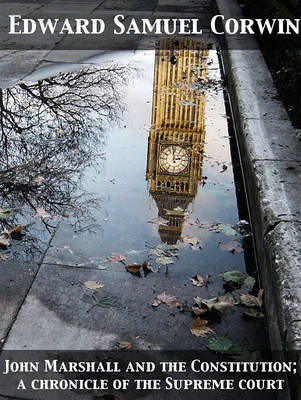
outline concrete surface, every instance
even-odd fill
[[[32,49],[53,50],[61,49],[65,50],[98,49],[105,49],[109,50],[118,49],[135,49],[146,35],[113,35],[114,26],[113,19],[118,12],[126,16],[125,24],[134,17],[141,18],[198,18],[203,29],[209,29],[209,23],[212,15],[211,0],[204,0],[200,2],[196,0],[183,0],[180,5],[176,0],[168,1],[152,0],[147,2],[139,0],[124,1],[120,0],[116,1],[100,0],[81,2],[77,1],[71,2],[52,1],[27,3],[21,0],[12,7],[10,4],[0,3],[0,38],[2,49],[16,49],[23,50]],[[102,18],[106,24],[106,30],[100,35],[66,35],[56,32],[52,35],[47,32],[44,36],[38,31],[33,35],[8,35],[9,19],[8,14],[15,14],[30,18],[58,17],[62,20],[68,18],[72,19],[77,18]],[[147,38],[152,38],[154,43],[157,35],[147,34]]]
[[[11,261],[9,262],[1,262],[0,265],[1,270],[0,279],[0,286],[2,289],[0,293],[1,314],[0,325],[0,339],[1,337],[0,347],[1,347],[8,332],[10,327],[14,320],[33,281],[37,270],[37,264],[25,264]]]
[[[158,215],[158,207],[152,205],[145,177],[145,169],[148,133],[149,113],[144,114],[143,109],[151,110],[150,100],[153,88],[150,77],[154,69],[150,58],[145,80],[139,81],[127,92],[135,105],[129,107],[130,114],[126,115],[125,128],[117,127],[110,131],[110,141],[106,146],[106,164],[99,177],[86,171],[86,187],[103,198],[104,202],[95,216],[103,231],[77,233],[72,223],[64,218],[54,236],[35,281],[11,330],[5,349],[74,349],[116,348],[116,340],[130,340],[135,348],[173,348],[204,349],[207,341],[193,337],[188,330],[191,319],[190,310],[184,313],[163,306],[153,310],[151,303],[157,294],[165,291],[174,295],[187,307],[193,304],[193,296],[200,295],[211,298],[224,291],[220,272],[233,266],[245,271],[244,254],[235,254],[218,250],[218,242],[230,240],[220,234],[205,232],[196,226],[185,227],[185,235],[202,235],[203,250],[193,251],[189,248],[181,248],[168,275],[163,267],[159,271],[142,278],[135,277],[125,272],[124,264],[107,262],[108,253],[125,252],[128,256],[127,262],[143,262],[148,255],[148,250],[158,243],[157,226],[147,222]],[[217,95],[208,93],[207,101],[206,156],[208,160],[204,166],[204,173],[210,182],[199,190],[191,211],[191,218],[198,216],[201,221],[227,221],[234,225],[238,220],[232,173],[230,165],[230,153],[222,87]],[[243,348],[266,349],[264,320],[247,320],[243,315],[243,307],[228,310],[222,319],[213,318],[212,325],[217,334],[223,334],[231,329],[232,340],[242,344]],[[115,295],[120,298],[120,304],[112,309],[95,308],[88,313],[89,306],[81,300],[85,291],[82,283],[87,280],[98,280],[106,286],[96,294]],[[190,279],[198,271],[212,274],[212,283],[206,288],[198,288],[191,285]],[[229,166],[228,170],[221,174],[221,160]],[[216,55],[212,72],[216,77],[218,62]],[[253,273],[254,267],[253,259],[249,259],[249,273]]]
[[[200,349],[204,350],[207,343],[192,335],[187,335],[191,321],[190,311],[183,313],[176,309],[171,309],[163,305],[156,308],[150,306],[156,295],[165,291],[174,295],[184,304],[190,304],[192,297],[202,294],[213,298],[215,287],[202,290],[170,276],[168,280],[156,273],[140,278],[127,273],[122,263],[110,263],[105,271],[83,267],[74,267],[44,264],[40,268],[39,272],[5,343],[4,350],[96,350],[115,350],[117,341],[130,341],[135,349],[155,350],[160,349]],[[231,309],[221,319],[217,318],[210,322],[218,334],[227,331],[230,325],[237,327],[231,334],[233,341],[240,342],[244,348],[251,348],[253,337],[258,337],[262,327],[261,320],[248,321],[248,335],[241,321],[243,310]],[[94,293],[84,287],[83,283],[90,280],[101,282],[105,287],[95,292],[96,297],[115,296],[118,300],[116,307],[103,308],[93,307],[82,300],[83,295]],[[263,348],[264,344],[257,342],[256,347]]]
[[[300,238],[301,234],[300,193],[295,190],[300,184],[301,164],[300,160],[301,146],[294,134],[294,130],[282,105],[277,99],[277,93],[260,51],[256,50],[251,52],[237,51],[223,51],[223,59],[226,67],[228,84],[235,119],[241,158],[244,169],[246,187],[249,199],[262,282],[265,289],[265,303],[268,317],[270,340],[273,349],[301,350],[301,299]],[[75,283],[72,268],[52,264],[51,251],[47,263],[43,265],[29,295],[24,304],[7,342],[7,348],[30,348],[30,336],[37,331],[48,333],[39,337],[39,343],[34,344],[46,348],[66,348],[66,342],[73,343],[74,348],[84,345],[88,348],[112,348],[118,340],[125,340],[120,319],[127,324],[126,332],[130,330],[130,325],[138,321],[134,310],[131,321],[122,320],[122,309],[99,309],[86,312],[89,306],[81,301],[83,291],[82,282],[86,280],[108,280],[105,272],[92,268],[88,270],[78,268],[79,277]],[[23,79],[40,65],[41,58],[49,62],[58,62],[66,61],[66,52],[57,53],[46,51],[42,53],[33,52],[29,57],[19,52],[3,52],[0,58],[1,86],[14,85],[18,80]],[[4,321],[8,321],[16,315],[31,284],[37,267],[17,264],[2,277],[4,285],[10,285],[14,291],[22,287],[21,296],[17,299],[13,297],[6,298],[7,310]],[[140,321],[138,337],[129,338],[137,345],[155,348],[155,330],[146,337],[143,330],[143,321]],[[240,16],[234,1],[215,0],[222,14],[233,16],[234,11]],[[122,285],[122,277],[125,273],[122,263],[106,284],[113,285],[118,279],[121,286],[116,287],[116,294]],[[110,331],[106,331],[98,314],[107,311],[116,335],[112,335]],[[136,302],[135,291],[137,278],[130,280],[130,297],[124,300],[124,304]],[[70,314],[67,306],[73,300],[79,311],[76,316]],[[1,337],[6,336],[7,324],[0,328]],[[16,70],[11,70],[8,63],[15,64],[18,59],[19,63]],[[83,59],[95,55],[93,51],[83,55]],[[26,269],[26,281],[22,280],[22,269]],[[10,273],[19,278],[15,282],[10,280]],[[227,38],[229,45],[239,38]],[[70,62],[79,61],[72,53]],[[57,291],[49,292],[49,286],[55,286]],[[147,293],[148,301],[152,299],[154,293]],[[32,325],[31,320],[32,316],[39,325]],[[171,315],[167,317],[171,325],[174,317]],[[152,318],[161,317],[153,311]],[[195,346],[194,338],[191,336],[191,345]],[[135,307],[143,308],[143,304],[135,304]],[[252,48],[256,46],[252,40]],[[169,340],[167,334],[166,346]],[[55,307],[57,312],[51,311]]]
[[[263,57],[257,47],[257,51],[248,52],[233,50],[223,51],[223,60],[225,67],[228,90],[231,100],[237,133],[237,137],[247,190],[262,283],[265,290],[265,304],[267,311],[271,349],[300,350],[301,326],[300,322],[301,310],[300,231],[301,214],[301,195],[299,191],[301,170],[301,145],[296,136],[285,109],[277,99],[277,92]],[[243,17],[236,1],[216,0],[218,13],[237,18]],[[229,48],[235,48],[236,38],[228,36],[226,40]],[[255,49],[254,39],[250,38],[252,45]],[[245,46],[251,48],[247,38]],[[297,393],[293,387],[291,392]],[[301,390],[297,396],[301,396]]]

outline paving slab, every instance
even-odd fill
[[[192,335],[189,330],[191,319],[190,313],[183,313],[176,309],[171,309],[164,305],[155,308],[151,306],[156,295],[165,291],[178,297],[179,301],[186,303],[193,303],[193,296],[201,293],[199,288],[173,278],[165,279],[157,273],[153,273],[141,278],[127,273],[122,263],[112,263],[110,269],[100,271],[92,269],[65,267],[52,265],[42,265],[38,275],[13,327],[3,349],[10,350],[24,349],[31,350],[37,349],[50,350],[71,350],[116,349],[116,341],[130,341],[133,345],[133,349],[204,349],[206,342]],[[249,330],[247,335],[240,326],[241,313],[229,309],[227,313],[222,319],[215,322],[214,327],[217,333],[227,331],[230,324],[236,324],[237,328],[233,336],[233,341],[238,340],[244,347],[248,348],[249,342],[262,328],[261,320],[252,321],[248,324]],[[104,287],[94,292],[97,299],[103,296],[116,297],[118,301],[115,307],[103,308],[91,306],[83,301],[83,295],[94,293],[87,289],[82,284],[87,281],[97,281],[102,283]],[[213,294],[209,292],[204,287],[204,293],[209,296]],[[257,348],[265,344],[256,343]]]
[[[65,63],[76,62],[80,61],[83,62],[87,59],[91,57],[99,55],[102,52],[98,50],[80,50],[82,51],[74,50],[68,50],[70,51],[62,50],[51,50],[43,58],[43,62],[52,62]]]
[[[49,51],[50,50],[29,50],[25,51],[11,50],[3,50],[5,51],[0,51],[0,60],[1,64],[4,61],[15,62],[17,65],[21,60],[22,62],[35,61],[39,62],[42,60],[48,55]]]
[[[33,281],[38,268],[36,264],[32,263],[20,263],[8,260],[5,262],[0,262],[0,284],[1,288],[0,297],[1,310],[0,331],[1,345],[15,319],[16,316]]]
[[[3,88],[11,87],[17,84],[22,78],[35,69],[37,62],[35,61],[25,61],[21,63],[19,62],[17,63],[13,61],[0,61],[0,87]]]
[[[0,72],[1,76],[0,81],[0,87],[3,88],[11,87],[17,84],[22,80],[32,79],[30,80],[42,79],[51,75],[56,74],[62,71],[70,71],[78,68],[80,64],[86,62],[90,64],[94,62],[103,52],[99,50],[43,50],[4,50],[0,52]],[[108,51],[104,53],[109,57],[112,57],[112,52]],[[95,63],[99,64],[99,60]]]
[[[106,9],[110,10],[114,10],[114,12],[118,11],[122,12],[127,11],[132,11],[130,10],[137,11],[152,11],[156,8],[157,4],[157,0],[148,0],[147,2],[143,1],[131,0],[104,0],[106,1],[99,2],[99,5],[96,9],[96,11],[106,10]]]

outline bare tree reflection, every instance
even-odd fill
[[[103,129],[108,122],[118,120],[123,110],[122,100],[128,77],[132,71],[131,66],[121,66],[116,64],[105,68],[88,68],[75,72],[65,73],[33,83],[22,83],[15,87],[0,91],[0,147],[0,186],[1,196],[0,207],[17,207],[21,212],[17,215],[33,214],[40,208],[54,214],[70,213],[75,217],[73,220],[79,230],[85,226],[93,226],[93,215],[92,208],[97,206],[100,200],[80,191],[80,178],[84,166],[91,165],[100,154],[104,142]],[[52,220],[41,220],[49,231],[53,227]],[[2,220],[2,229],[15,221]]]

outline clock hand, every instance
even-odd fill
[[[172,150],[173,162],[175,162],[175,158],[174,147],[172,147]]]

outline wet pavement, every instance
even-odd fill
[[[15,109],[24,113],[17,122],[27,133],[26,141],[16,134],[13,142],[14,152],[8,149],[7,170],[3,162],[1,180],[4,190],[2,208],[12,207],[14,214],[1,220],[7,231],[18,224],[24,226],[20,234],[10,234],[11,245],[0,253],[9,258],[0,264],[3,271],[10,269],[10,274],[1,274],[2,287],[6,286],[4,301],[6,305],[1,334],[4,339],[10,328],[4,349],[116,349],[116,341],[130,341],[134,349],[205,349],[208,340],[191,335],[189,327],[193,319],[191,307],[195,305],[194,297],[213,298],[226,292],[221,272],[234,269],[256,276],[256,267],[251,248],[252,236],[244,237],[234,229],[242,214],[238,207],[232,165],[228,126],[229,119],[224,104],[224,94],[216,50],[199,50],[195,46],[194,50],[161,51],[156,57],[153,51],[127,52],[118,55],[108,71],[99,72],[98,68],[86,69],[55,76],[41,84],[27,82],[5,94],[18,100]],[[210,327],[220,336],[229,332],[233,342],[238,343],[245,349],[266,349],[264,319],[249,318],[244,315],[245,307],[236,305],[221,315],[206,315]],[[165,304],[153,307],[154,298],[163,292],[176,297],[179,307],[170,308]],[[142,267],[139,276],[126,271],[125,265],[146,263],[152,271],[143,272]],[[202,287],[193,286],[191,278],[197,274],[203,277],[210,274],[209,284]],[[86,281],[100,282],[103,287],[93,291],[83,286]],[[40,92],[46,100],[26,106]],[[95,304],[106,296],[109,305],[105,308]],[[237,298],[248,289],[243,287],[232,294]],[[10,294],[21,282],[25,283],[15,296]],[[107,91],[97,92],[100,81]],[[112,261],[112,253],[122,261]],[[12,129],[9,117],[6,125]]]

